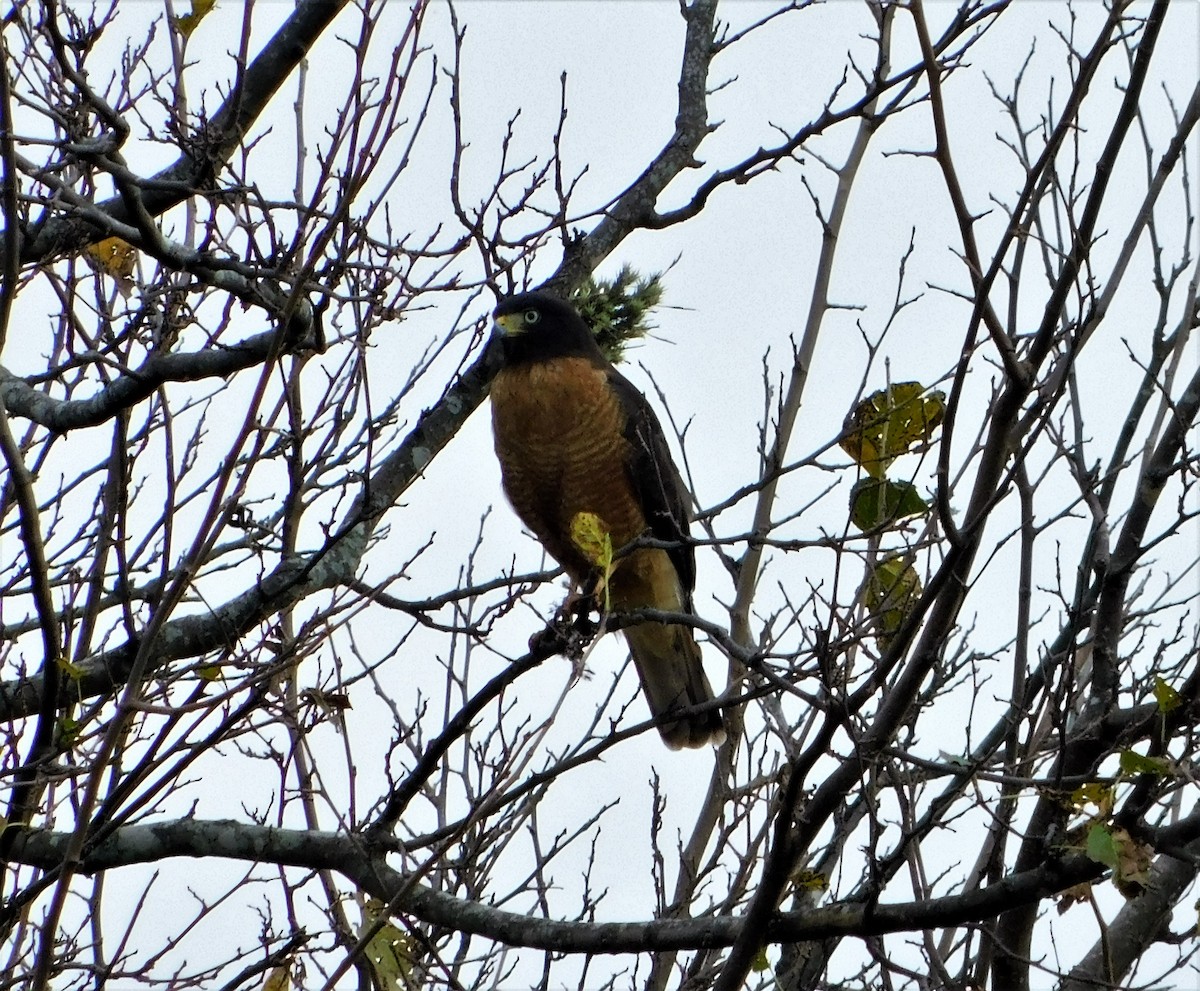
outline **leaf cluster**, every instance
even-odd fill
[[[859,402],[846,418],[840,444],[865,474],[850,491],[850,521],[863,532],[879,531],[897,526],[902,520],[929,514],[930,506],[911,482],[891,480],[885,472],[903,454],[926,449],[945,414],[945,396],[915,381],[887,385]],[[880,647],[886,649],[921,594],[921,582],[906,553],[896,553],[871,563],[859,596],[872,619]]]
[[[598,343],[608,358],[615,363],[623,361],[628,343],[645,338],[655,327],[650,321],[650,312],[661,303],[663,294],[662,273],[643,275],[626,264],[610,279],[589,277],[572,296],[571,301],[595,335]]]

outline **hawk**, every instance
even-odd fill
[[[518,516],[581,589],[594,586],[598,568],[572,537],[572,524],[582,512],[598,518],[617,552],[641,537],[651,537],[659,545],[637,547],[615,558],[607,584],[608,603],[615,613],[646,609],[690,613],[695,579],[694,549],[689,542],[688,496],[668,449],[663,430],[645,398],[605,357],[585,322],[569,304],[544,293],[526,293],[505,299],[493,311],[503,362],[491,386],[494,439],[505,491]],[[692,710],[715,699],[690,627],[643,621],[624,630],[645,697],[666,745],[672,749],[720,744],[726,735],[719,709]]]

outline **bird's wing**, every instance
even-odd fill
[[[614,368],[609,374],[609,383],[625,412],[625,437],[630,446],[626,467],[629,480],[639,501],[652,536],[674,545],[668,552],[688,600],[695,584],[695,550],[689,541],[690,527],[689,494],[671,456],[662,427],[645,397]]]

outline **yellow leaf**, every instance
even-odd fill
[[[858,404],[846,418],[840,445],[870,476],[882,479],[887,468],[896,457],[927,444],[944,417],[946,397],[940,392],[930,392],[920,381],[893,384],[872,394]]]
[[[590,512],[579,512],[571,519],[570,532],[572,542],[588,561],[598,569],[598,580],[595,593],[598,597],[603,592],[603,607],[605,612],[609,611],[610,605],[608,584],[613,570],[613,560],[614,552],[611,535],[607,527],[598,515]]]
[[[1057,897],[1057,908],[1058,914],[1062,915],[1072,906],[1079,903],[1087,902],[1091,896],[1091,882],[1082,882],[1059,893]]]
[[[904,555],[893,555],[878,562],[864,584],[859,596],[869,612],[878,643],[881,649],[886,649],[912,610],[922,591],[921,582],[915,570],[907,561]]]
[[[97,268],[114,278],[127,280],[131,278],[136,264],[137,252],[135,248],[123,239],[114,236],[88,246],[86,252],[90,259]]]
[[[349,696],[344,693],[336,693],[323,691],[315,688],[307,688],[301,694],[301,699],[319,710],[325,718],[331,721],[337,733],[341,736],[345,723],[343,713],[352,708]]]
[[[1127,899],[1132,899],[1143,893],[1149,885],[1151,860],[1154,850],[1146,844],[1137,843],[1125,828],[1116,827],[1111,831],[1116,852],[1113,881],[1119,892]]]
[[[808,868],[802,868],[793,872],[790,878],[791,882],[796,888],[814,892],[824,891],[828,889],[828,880],[825,875]]]
[[[189,38],[202,19],[216,6],[215,0],[192,0],[191,13],[175,18],[175,26],[178,32],[185,38]]]
[[[86,673],[84,668],[72,662],[66,656],[60,656],[56,661],[57,666],[67,677],[76,682],[80,681]]]
[[[1159,711],[1164,714],[1172,711],[1183,704],[1183,699],[1176,690],[1160,677],[1156,677],[1153,692]]]
[[[262,991],[289,991],[290,985],[290,967],[286,964],[281,964],[272,969],[264,983]]]
[[[1097,808],[1101,817],[1106,817],[1112,810],[1115,799],[1115,793],[1112,785],[1095,782],[1089,782],[1075,789],[1071,794],[1071,802],[1076,808],[1080,809],[1090,804]]]
[[[365,945],[364,953],[372,968],[380,986],[388,991],[403,991],[415,987],[413,972],[416,961],[417,942],[414,938],[387,921]],[[386,910],[386,906],[379,900],[370,898],[364,909],[362,931],[376,923]]]
[[[612,557],[611,537],[603,522],[596,514],[589,512],[580,512],[573,517],[570,529],[572,542],[592,564],[602,569],[610,566]]]
[[[307,688],[301,694],[301,699],[315,706],[327,715],[331,716],[352,708],[348,694],[328,692],[314,688]]]

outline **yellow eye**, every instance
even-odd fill
[[[541,318],[541,313],[536,309],[530,309],[524,310],[523,317],[524,324],[531,326],[537,324]]]

